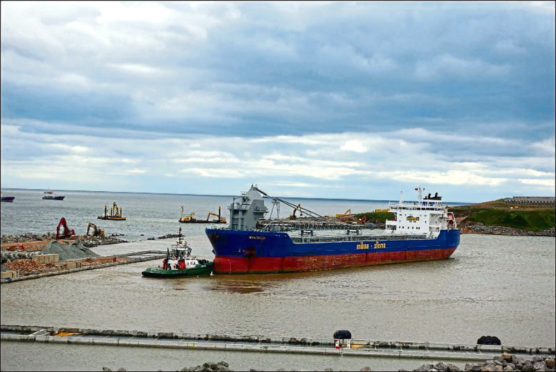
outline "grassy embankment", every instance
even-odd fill
[[[518,207],[506,204],[503,200],[497,200],[489,202],[475,204],[467,206],[459,206],[449,208],[460,222],[460,226],[481,223],[487,226],[502,226],[537,232],[552,229],[555,225],[555,209],[544,206],[530,206]]]
[[[554,208],[541,207],[537,206],[517,207],[506,204],[503,200],[498,200],[489,202],[481,203],[465,206],[452,207],[448,209],[453,212],[462,227],[471,225],[477,223],[481,223],[487,226],[501,226],[515,228],[530,231],[542,231],[550,229],[555,226],[555,212]],[[390,212],[368,212],[355,215],[358,220],[366,216],[366,221],[382,225],[388,220],[395,219],[394,214]]]

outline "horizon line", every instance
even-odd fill
[[[51,191],[74,192],[110,193],[135,194],[171,195],[198,196],[221,197],[229,197],[231,198],[241,196],[239,195],[201,194],[187,193],[150,192],[144,191],[118,191],[96,190],[78,190],[56,189],[47,189]],[[270,198],[277,197],[282,198],[286,198],[312,200],[331,200],[371,202],[394,202],[399,200],[389,199],[360,199],[338,198],[308,197],[288,196],[270,196]],[[35,191],[44,192],[44,189],[43,189],[13,187],[6,187],[1,190],[14,190]],[[477,202],[442,201],[445,203],[470,204],[486,202],[485,201]]]

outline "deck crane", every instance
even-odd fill
[[[265,192],[261,190],[256,186],[253,186],[253,188],[264,196],[268,198],[273,199],[275,202],[278,201],[292,208],[294,211],[292,215],[295,216],[295,212],[299,211],[301,213],[299,214],[304,214],[310,217],[320,218],[324,217],[316,213],[301,206],[301,204],[295,205],[295,204],[280,198],[271,196]]]

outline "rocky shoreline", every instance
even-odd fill
[[[47,241],[56,240],[56,234],[52,233],[39,234],[29,233],[22,233],[24,234],[10,235],[2,235],[1,240],[1,244],[11,244],[22,243],[36,241]],[[86,235],[77,237],[77,239],[81,241],[84,246],[89,248],[94,247],[100,245],[106,245],[111,244],[124,243],[128,241],[119,238],[114,234],[111,235],[102,237],[98,236],[86,236]]]
[[[463,223],[459,225],[462,234],[488,234],[495,235],[518,236],[542,236],[555,237],[555,229],[554,227],[550,229],[542,231],[530,231],[514,228],[502,226],[488,226],[480,223],[469,224]]]
[[[413,370],[418,372],[425,371],[452,372],[457,371],[486,372],[503,371],[513,371],[534,372],[555,371],[555,361],[554,357],[549,357],[536,355],[529,359],[522,358],[508,353],[504,353],[499,356],[494,357],[493,359],[482,363],[467,363],[463,370],[451,364],[446,364],[441,362],[436,364],[424,364],[418,368]],[[407,372],[409,371],[401,370],[399,372]]]
[[[424,364],[410,371],[417,372],[433,371],[438,372],[484,372],[507,371],[540,372],[546,372],[555,371],[555,358],[536,355],[529,359],[525,359],[508,353],[504,353],[499,356],[497,356],[490,360],[480,363],[467,363],[463,370],[454,364],[441,362],[434,364]],[[192,371],[201,372],[234,371],[225,360],[217,363],[207,362],[201,365],[190,367],[183,367],[180,372]],[[360,371],[372,371],[372,368],[367,366],[360,369]],[[102,371],[112,371],[112,369],[103,366]],[[326,368],[322,371],[335,371],[330,368]],[[126,368],[120,368],[116,371],[126,371]],[[397,372],[410,372],[407,370],[401,369]],[[289,371],[304,371],[304,369],[297,369]],[[288,371],[281,368],[276,371]],[[255,368],[248,371],[258,371]]]
[[[30,242],[35,241],[47,241],[56,240],[56,234],[52,233],[37,234],[31,233],[22,233],[24,234],[4,235],[1,236],[1,244],[13,244]],[[75,239],[79,240],[84,246],[89,248],[101,245],[108,245],[129,242],[118,237],[123,235],[121,234],[112,234],[108,236],[87,236],[87,235],[72,237],[72,240]],[[157,240],[162,239],[177,238],[179,234],[167,234],[162,236],[148,238],[145,240]]]

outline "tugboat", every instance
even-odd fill
[[[213,269],[213,262],[205,259],[198,259],[191,255],[191,249],[183,238],[180,226],[178,233],[178,239],[175,244],[171,247],[173,249],[168,248],[166,258],[163,259],[162,266],[154,268],[148,268],[141,274],[146,277],[167,278],[172,278],[193,276],[210,275]]]
[[[108,213],[108,209],[106,204],[104,210],[104,215],[99,216],[96,218],[100,219],[105,220],[110,220],[125,221],[126,217],[122,216],[122,208],[118,206],[116,202],[114,202],[109,215]]]
[[[64,200],[65,196],[61,195],[55,195],[52,190],[48,190],[44,192],[42,198],[44,200]]]

